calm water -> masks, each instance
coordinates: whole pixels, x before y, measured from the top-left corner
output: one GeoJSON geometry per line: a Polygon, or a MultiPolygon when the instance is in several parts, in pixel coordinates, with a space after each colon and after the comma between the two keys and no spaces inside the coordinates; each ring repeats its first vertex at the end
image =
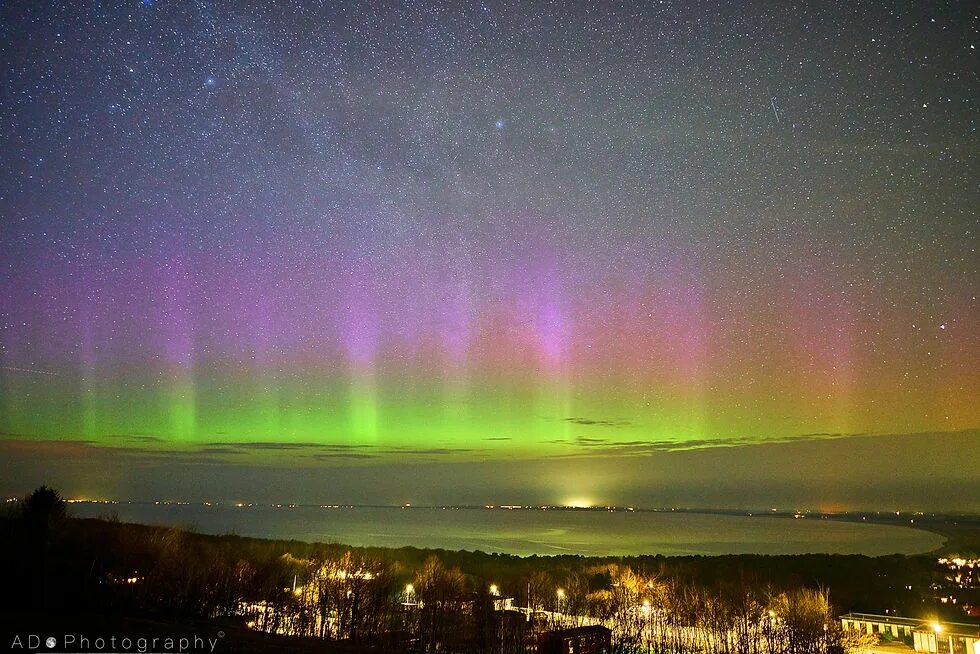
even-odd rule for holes
{"type": "Polygon", "coordinates": [[[695,554],[711,555],[748,553],[769,554],[830,553],[878,555],[897,553],[911,554],[931,551],[944,543],[940,535],[905,527],[764,516],[750,517],[661,512],[519,511],[475,509],[326,508],[312,507],[283,508],[186,505],[120,504],[115,505],[73,504],[72,513],[80,517],[93,517],[115,512],[122,521],[188,527],[201,532],[219,534],[232,532],[247,536],[391,547],[411,546],[531,555],[578,554],[586,555],[695,554]]]}

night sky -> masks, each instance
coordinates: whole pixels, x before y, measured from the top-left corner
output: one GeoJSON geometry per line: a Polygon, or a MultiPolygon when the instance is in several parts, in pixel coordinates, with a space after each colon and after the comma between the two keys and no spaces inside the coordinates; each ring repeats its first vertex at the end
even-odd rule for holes
{"type": "Polygon", "coordinates": [[[980,507],[948,488],[980,490],[980,312],[978,308],[978,20],[973,3],[469,2],[24,2],[0,5],[0,455],[19,470],[0,492],[44,482],[103,496],[192,492],[191,479],[208,476],[213,494],[245,480],[317,479],[290,491],[298,497],[400,501],[407,496],[384,470],[426,470],[434,497],[561,499],[574,492],[601,501],[659,500],[651,488],[687,470],[687,498],[726,506],[784,496],[794,478],[821,478],[799,501],[819,503],[858,474],[840,461],[857,448],[865,465],[892,467],[880,487],[912,489],[929,506],[980,507]],[[746,481],[710,494],[724,472],[723,456],[746,481]],[[569,484],[548,497],[542,478],[569,484]]]}

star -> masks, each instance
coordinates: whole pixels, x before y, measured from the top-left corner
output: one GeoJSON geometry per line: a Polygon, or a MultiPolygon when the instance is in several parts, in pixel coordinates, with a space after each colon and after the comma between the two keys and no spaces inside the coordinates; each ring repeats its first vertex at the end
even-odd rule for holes
{"type": "MultiPolygon", "coordinates": [[[[0,364],[48,363],[69,372],[36,404],[30,379],[3,386],[0,431],[84,435],[100,442],[120,428],[188,442],[246,429],[257,439],[443,443],[478,452],[486,435],[513,430],[513,454],[561,454],[564,425],[541,418],[571,410],[635,418],[611,437],[638,440],[662,433],[697,442],[750,432],[758,439],[849,429],[887,433],[943,427],[931,400],[942,393],[957,426],[980,424],[968,394],[977,378],[960,307],[976,292],[972,148],[977,134],[968,89],[975,39],[967,26],[953,38],[889,48],[931,21],[921,8],[871,12],[842,32],[855,11],[817,0],[796,0],[793,11],[748,10],[728,21],[710,8],[725,4],[641,3],[611,11],[482,0],[472,3],[355,2],[304,3],[266,16],[249,0],[233,11],[218,4],[134,0],[96,12],[78,3],[33,3],[4,17],[12,57],[0,63],[5,86],[0,200],[9,219],[0,223],[0,364]],[[121,402],[123,388],[146,388],[121,402]]],[[[933,27],[973,25],[972,11],[956,6],[937,15],[933,27]]]]}

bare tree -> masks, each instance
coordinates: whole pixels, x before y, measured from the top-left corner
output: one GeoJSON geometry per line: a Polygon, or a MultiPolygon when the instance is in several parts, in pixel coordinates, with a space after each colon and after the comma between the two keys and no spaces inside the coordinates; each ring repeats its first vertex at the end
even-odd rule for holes
{"type": "Polygon", "coordinates": [[[465,621],[463,614],[466,602],[466,580],[459,568],[446,568],[436,556],[430,556],[416,573],[413,582],[414,590],[418,600],[415,624],[420,645],[425,652],[438,650],[455,651],[465,639],[462,627],[465,621]]]}

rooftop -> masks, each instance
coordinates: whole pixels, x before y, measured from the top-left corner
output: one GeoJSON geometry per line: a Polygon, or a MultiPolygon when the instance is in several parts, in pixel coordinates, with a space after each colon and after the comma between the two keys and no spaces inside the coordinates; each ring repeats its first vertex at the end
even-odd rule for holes
{"type": "Polygon", "coordinates": [[[846,613],[839,618],[845,620],[893,624],[912,627],[922,631],[937,631],[946,635],[961,636],[966,636],[974,638],[980,638],[980,624],[974,624],[926,620],[906,617],[860,613],[846,613]]]}
{"type": "Polygon", "coordinates": [[[848,613],[839,617],[842,619],[870,622],[894,624],[905,626],[916,627],[927,624],[926,620],[896,616],[874,614],[858,613],[848,613]]]}

